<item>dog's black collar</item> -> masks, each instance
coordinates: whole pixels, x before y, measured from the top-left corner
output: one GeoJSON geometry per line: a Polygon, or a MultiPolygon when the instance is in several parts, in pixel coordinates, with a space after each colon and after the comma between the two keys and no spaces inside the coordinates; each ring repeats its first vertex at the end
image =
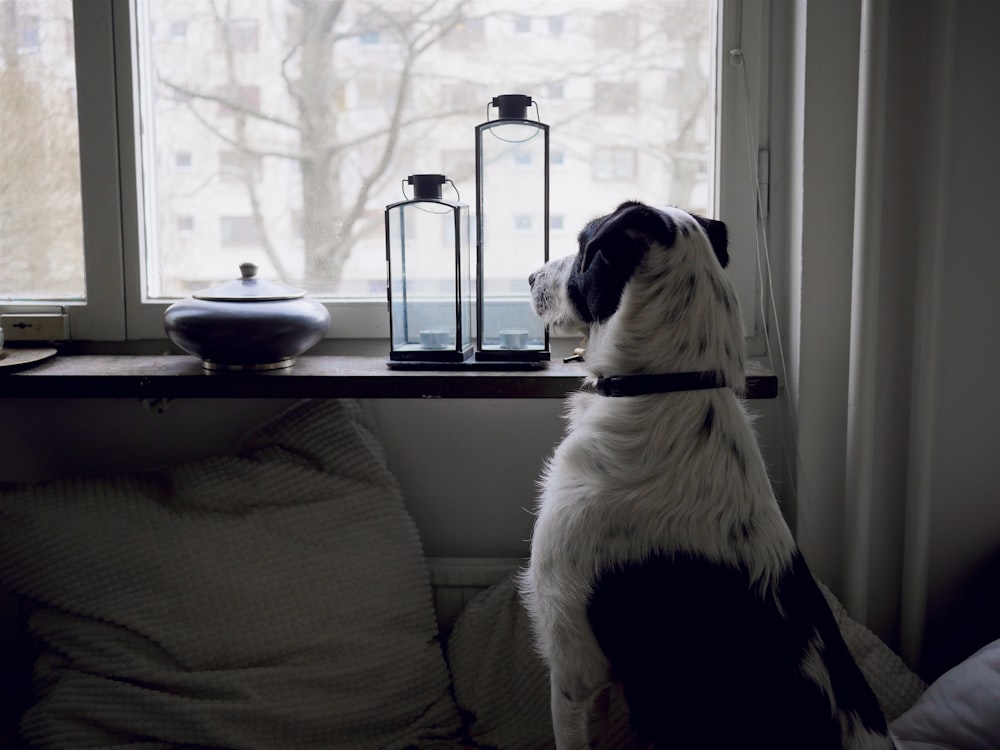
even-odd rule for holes
{"type": "Polygon", "coordinates": [[[697,371],[690,372],[659,374],[645,374],[599,377],[592,387],[593,391],[603,396],[612,397],[622,397],[660,393],[726,388],[728,385],[721,373],[713,371],[697,371]]]}

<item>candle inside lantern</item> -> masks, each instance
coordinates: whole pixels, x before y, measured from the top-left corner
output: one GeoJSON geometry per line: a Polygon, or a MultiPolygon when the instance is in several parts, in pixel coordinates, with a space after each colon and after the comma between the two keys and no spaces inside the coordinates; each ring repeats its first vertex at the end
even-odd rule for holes
{"type": "Polygon", "coordinates": [[[526,349],[528,332],[524,330],[501,330],[499,333],[501,349],[526,349]]]}
{"type": "Polygon", "coordinates": [[[419,333],[421,349],[436,350],[445,349],[449,347],[449,332],[441,330],[421,330],[419,333]]]}

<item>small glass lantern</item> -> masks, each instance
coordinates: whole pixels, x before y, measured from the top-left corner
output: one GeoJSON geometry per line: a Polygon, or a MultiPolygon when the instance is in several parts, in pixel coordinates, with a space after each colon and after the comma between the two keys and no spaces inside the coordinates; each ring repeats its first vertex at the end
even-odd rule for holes
{"type": "Polygon", "coordinates": [[[390,367],[463,362],[473,354],[472,327],[472,301],[473,287],[469,208],[467,204],[442,198],[442,185],[452,182],[440,174],[415,174],[403,180],[404,197],[407,183],[413,187],[413,198],[388,205],[385,210],[386,245],[390,320],[390,367]]]}
{"type": "Polygon", "coordinates": [[[482,361],[517,362],[542,362],[550,359],[548,330],[533,309],[528,277],[549,259],[549,126],[538,120],[536,103],[527,95],[507,94],[495,97],[487,108],[487,121],[476,127],[477,330],[476,359],[482,361]],[[528,110],[534,104],[535,119],[528,118],[528,110]],[[496,108],[496,117],[490,120],[491,108],[496,108]]]}

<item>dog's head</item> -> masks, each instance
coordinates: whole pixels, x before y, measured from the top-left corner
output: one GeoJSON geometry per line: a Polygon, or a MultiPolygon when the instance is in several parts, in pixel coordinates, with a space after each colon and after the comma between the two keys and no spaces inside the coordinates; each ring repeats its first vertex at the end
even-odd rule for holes
{"type": "Polygon", "coordinates": [[[546,264],[529,277],[535,311],[548,324],[578,330],[588,335],[586,361],[595,375],[718,369],[742,382],[743,327],[735,291],[722,269],[728,264],[728,232],[723,222],[702,218],[674,208],[655,208],[629,200],[609,214],[589,222],[578,235],[579,253],[546,264]]]}

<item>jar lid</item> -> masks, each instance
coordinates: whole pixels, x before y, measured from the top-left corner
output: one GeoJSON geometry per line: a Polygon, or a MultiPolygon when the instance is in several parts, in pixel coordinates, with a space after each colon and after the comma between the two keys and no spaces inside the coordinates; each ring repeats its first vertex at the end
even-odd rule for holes
{"type": "Polygon", "coordinates": [[[243,301],[247,302],[295,299],[305,296],[306,291],[256,278],[258,267],[252,263],[243,263],[239,266],[241,273],[241,277],[195,293],[191,296],[197,299],[215,301],[243,301]]]}

